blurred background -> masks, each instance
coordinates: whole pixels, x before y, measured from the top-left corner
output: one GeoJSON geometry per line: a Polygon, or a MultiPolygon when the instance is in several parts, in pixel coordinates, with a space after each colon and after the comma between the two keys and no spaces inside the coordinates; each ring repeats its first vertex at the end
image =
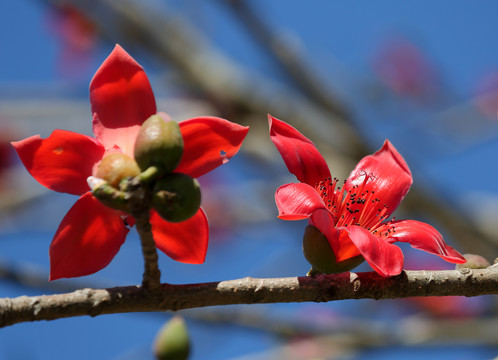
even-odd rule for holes
{"type": "MultiPolygon", "coordinates": [[[[395,216],[425,221],[438,228],[448,242],[463,253],[478,253],[492,262],[498,255],[498,119],[498,93],[497,2],[490,1],[399,2],[395,0],[342,2],[272,0],[146,0],[21,0],[0,1],[0,297],[47,294],[85,287],[108,287],[141,283],[143,265],[138,239],[133,230],[111,265],[93,276],[48,283],[48,247],[58,225],[77,197],[50,192],[33,180],[18,160],[8,142],[37,134],[47,137],[55,128],[91,134],[91,117],[87,86],[96,70],[118,42],[147,70],[160,109],[179,121],[200,115],[219,116],[252,127],[238,155],[225,165],[201,178],[203,204],[211,224],[211,238],[205,265],[177,264],[160,253],[162,282],[191,283],[251,277],[303,276],[310,269],[301,252],[301,237],[307,222],[279,221],[273,196],[277,186],[295,181],[268,138],[267,113],[292,124],[313,141],[327,159],[333,176],[344,180],[360,158],[377,150],[388,137],[407,161],[414,176],[414,185],[395,216]]],[[[217,307],[182,311],[192,340],[192,359],[420,359],[491,359],[498,355],[496,297],[451,297],[381,301],[361,300],[316,304],[312,303],[217,307]]],[[[26,323],[0,329],[0,359],[153,359],[151,346],[159,328],[173,315],[168,313],[146,313],[73,318],[48,322],[26,323]]],[[[408,269],[448,269],[452,267],[440,259],[402,245],[408,269]]],[[[366,264],[359,271],[372,271],[366,264]]]]}

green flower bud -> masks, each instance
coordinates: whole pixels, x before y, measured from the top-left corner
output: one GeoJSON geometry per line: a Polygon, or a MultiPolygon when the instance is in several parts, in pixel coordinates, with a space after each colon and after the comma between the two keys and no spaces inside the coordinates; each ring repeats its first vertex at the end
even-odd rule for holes
{"type": "Polygon", "coordinates": [[[167,122],[157,115],[151,115],[142,125],[136,139],[134,150],[135,159],[140,167],[143,171],[152,166],[157,167],[163,173],[170,173],[179,165],[183,152],[183,140],[178,123],[171,121],[167,122]]]}
{"type": "Polygon", "coordinates": [[[196,179],[184,174],[177,173],[173,173],[167,175],[156,182],[153,189],[152,205],[161,217],[170,222],[180,222],[186,220],[195,215],[201,204],[201,195],[200,186],[196,179]]]}
{"type": "Polygon", "coordinates": [[[136,162],[132,158],[125,154],[121,153],[113,153],[106,156],[100,163],[97,170],[96,177],[106,180],[112,187],[118,188],[121,181],[124,179],[137,176],[141,172],[136,162]]]}
{"type": "Polygon", "coordinates": [[[190,342],[188,332],[184,321],[180,316],[175,316],[164,325],[159,331],[154,343],[154,353],[157,360],[186,360],[188,357],[190,349],[190,342]]]}
{"type": "Polygon", "coordinates": [[[462,264],[458,264],[454,267],[458,270],[463,268],[478,269],[482,269],[486,268],[490,265],[489,261],[482,257],[482,256],[474,254],[464,254],[463,256],[467,261],[468,262],[462,264]]]}
{"type": "Polygon", "coordinates": [[[307,225],[303,238],[303,251],[306,258],[312,266],[310,273],[311,275],[319,273],[330,274],[335,273],[339,273],[352,270],[363,262],[364,258],[360,255],[338,262],[336,261],[336,257],[326,237],[315,227],[311,225],[307,225]]]}

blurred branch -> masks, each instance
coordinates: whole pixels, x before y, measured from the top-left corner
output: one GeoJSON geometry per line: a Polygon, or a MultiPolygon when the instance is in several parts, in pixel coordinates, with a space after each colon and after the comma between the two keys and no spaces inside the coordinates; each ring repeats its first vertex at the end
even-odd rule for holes
{"type": "Polygon", "coordinates": [[[270,113],[277,117],[289,119],[302,130],[311,129],[309,119],[313,119],[313,127],[328,135],[328,140],[338,152],[349,156],[358,157],[366,153],[366,146],[356,137],[354,128],[336,114],[332,114],[296,92],[288,88],[241,68],[210,46],[208,41],[185,20],[178,14],[173,14],[164,9],[164,3],[160,9],[151,8],[150,3],[131,0],[114,1],[110,0],[89,1],[81,0],[48,0],[53,5],[69,4],[76,7],[97,24],[98,29],[103,36],[113,42],[118,42],[128,48],[142,48],[159,60],[172,65],[195,92],[200,92],[216,105],[222,115],[226,116],[233,112],[257,113],[261,121],[266,121],[266,115],[270,113]]]}
{"type": "Polygon", "coordinates": [[[305,348],[311,349],[312,359],[347,359],[361,357],[361,354],[368,354],[372,350],[379,347],[400,346],[431,346],[471,344],[475,346],[496,346],[497,342],[495,331],[498,322],[497,318],[463,319],[429,319],[417,317],[408,317],[410,318],[385,323],[367,321],[350,325],[350,320],[354,323],[354,319],[338,322],[336,331],[319,335],[302,334],[293,338],[282,346],[276,347],[266,351],[234,358],[233,360],[265,360],[269,359],[276,360],[283,359],[288,360],[309,359],[298,350],[305,348]]]}
{"type": "Polygon", "coordinates": [[[490,294],[498,294],[498,264],[484,269],[464,269],[448,271],[406,271],[396,277],[384,278],[374,272],[364,273],[345,273],[334,275],[322,275],[311,277],[260,279],[248,278],[218,282],[182,285],[162,284],[159,292],[153,294],[140,286],[131,286],[97,290],[91,289],[84,289],[64,294],[0,299],[0,327],[22,322],[48,320],[86,315],[94,316],[116,313],[162,311],[171,311],[208,306],[238,304],[305,302],[323,302],[348,299],[388,299],[419,296],[476,296],[490,294]]]}
{"type": "Polygon", "coordinates": [[[308,97],[331,113],[343,119],[349,119],[350,117],[346,110],[345,106],[338,101],[324,83],[322,79],[312,69],[312,68],[292,45],[281,36],[278,36],[256,11],[248,1],[242,0],[221,0],[221,3],[227,5],[246,27],[264,49],[266,49],[283,68],[288,76],[308,97]]]}
{"type": "Polygon", "coordinates": [[[239,307],[213,307],[209,308],[191,309],[182,311],[182,316],[200,321],[233,324],[272,333],[276,335],[293,339],[300,337],[325,337],[330,341],[334,341],[338,343],[346,343],[355,348],[359,346],[371,345],[382,346],[390,345],[432,343],[470,340],[474,343],[497,345],[498,340],[492,330],[498,326],[498,317],[488,314],[483,317],[449,317],[445,318],[428,316],[422,312],[398,318],[395,323],[379,319],[367,319],[363,316],[356,317],[346,316],[339,314],[328,320],[320,321],[311,314],[318,309],[312,310],[308,308],[297,315],[291,316],[287,313],[276,315],[270,307],[255,308],[239,307]]]}

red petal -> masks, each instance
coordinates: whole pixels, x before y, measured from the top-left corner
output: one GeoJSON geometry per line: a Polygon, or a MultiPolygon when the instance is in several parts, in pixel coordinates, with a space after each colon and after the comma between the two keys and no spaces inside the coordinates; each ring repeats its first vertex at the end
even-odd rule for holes
{"type": "Polygon", "coordinates": [[[89,190],[87,183],[87,177],[92,175],[92,169],[95,164],[101,160],[104,153],[104,147],[94,139],[85,135],[62,130],[55,130],[48,138],[42,139],[39,135],[33,136],[23,140],[12,143],[20,158],[29,173],[41,184],[54,191],[79,195],[83,194],[89,190]]]}
{"type": "Polygon", "coordinates": [[[310,216],[309,224],[315,226],[327,239],[336,257],[336,261],[341,261],[347,258],[339,258],[338,254],[341,247],[341,244],[338,237],[338,232],[334,226],[334,219],[332,215],[328,210],[324,209],[318,209],[312,213],[311,218],[310,216]]]}
{"type": "MultiPolygon", "coordinates": [[[[365,179],[365,175],[369,177],[366,184],[365,190],[375,193],[375,198],[381,200],[377,206],[387,206],[387,217],[389,217],[399,205],[411,186],[412,182],[412,175],[405,161],[390,142],[386,140],[382,148],[372,155],[364,157],[357,165],[350,175],[345,185],[347,191],[354,185],[361,186],[365,179]]],[[[351,211],[357,209],[361,211],[365,205],[357,204],[356,207],[352,206],[351,211]]]]}
{"type": "Polygon", "coordinates": [[[198,177],[208,172],[229,161],[238,151],[250,127],[245,127],[220,118],[212,117],[199,117],[183,121],[179,123],[184,143],[184,152],[180,163],[175,171],[176,172],[187,174],[193,177],[198,177]]]}
{"type": "Polygon", "coordinates": [[[117,145],[128,155],[133,156],[133,150],[135,139],[141,125],[147,118],[156,113],[156,106],[154,96],[148,79],[142,67],[120,46],[118,44],[97,71],[90,84],[90,99],[94,115],[93,122],[93,130],[96,138],[108,148],[117,145]]]}
{"type": "Polygon", "coordinates": [[[425,251],[429,253],[434,254],[451,263],[465,263],[466,259],[457,251],[453,248],[445,243],[443,237],[435,228],[428,224],[422,222],[411,220],[402,220],[391,222],[394,226],[395,232],[386,240],[390,242],[398,241],[409,243],[413,248],[425,251]]]}
{"type": "Polygon", "coordinates": [[[278,217],[284,220],[300,220],[308,218],[312,215],[313,212],[319,209],[323,209],[328,210],[322,199],[315,189],[307,184],[301,183],[293,184],[284,185],[277,189],[275,195],[275,199],[279,212],[278,217]]]}
{"type": "Polygon", "coordinates": [[[397,246],[389,243],[383,239],[376,236],[360,226],[354,225],[350,226],[338,228],[341,232],[348,234],[350,239],[358,249],[365,259],[376,272],[385,277],[399,275],[403,269],[404,259],[401,249],[397,246]]]}
{"type": "Polygon", "coordinates": [[[168,222],[163,219],[153,210],[151,212],[151,222],[153,234],[157,248],[176,261],[193,264],[200,264],[204,262],[207,251],[209,236],[209,231],[207,218],[201,207],[196,214],[188,220],[178,223],[174,223],[168,222]]]}
{"type": "Polygon", "coordinates": [[[50,280],[88,275],[97,272],[109,264],[119,250],[125,240],[128,230],[121,218],[121,213],[107,207],[102,204],[88,192],[76,202],[63,219],[50,246],[50,280]]]}
{"type": "Polygon", "coordinates": [[[294,128],[286,123],[269,115],[270,138],[280,153],[289,171],[296,176],[299,181],[313,186],[323,180],[330,177],[330,172],[326,162],[313,143],[294,128]]]}

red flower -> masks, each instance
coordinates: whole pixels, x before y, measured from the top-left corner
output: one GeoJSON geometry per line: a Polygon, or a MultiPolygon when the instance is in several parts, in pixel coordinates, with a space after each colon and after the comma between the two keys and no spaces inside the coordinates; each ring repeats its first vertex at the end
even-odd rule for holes
{"type": "Polygon", "coordinates": [[[412,183],[412,176],[407,164],[391,143],[387,140],[379,151],[362,159],[358,164],[342,187],[337,186],[338,180],[332,179],[327,164],[312,142],[292,127],[284,122],[269,116],[270,138],[280,153],[290,172],[294,174],[301,183],[295,183],[284,185],[277,189],[275,196],[280,218],[286,220],[294,220],[309,219],[309,224],[315,226],[327,239],[338,263],[348,260],[360,255],[382,276],[391,276],[399,274],[403,267],[403,255],[400,248],[392,243],[398,241],[407,242],[413,247],[439,256],[450,263],[462,263],[466,261],[458,252],[445,243],[440,233],[428,224],[412,220],[387,220],[398,206],[408,191],[412,183]]]}
{"type": "MultiPolygon", "coordinates": [[[[87,184],[87,178],[95,174],[99,163],[107,152],[121,151],[132,157],[135,139],[141,125],[147,118],[156,113],[155,99],[147,77],[142,67],[117,44],[113,51],[97,71],[90,85],[90,100],[92,105],[94,138],[85,135],[57,129],[46,140],[37,135],[12,143],[25,167],[36,180],[51,190],[81,196],[61,222],[50,247],[50,280],[87,275],[98,271],[108,265],[119,250],[129,230],[124,219],[126,214],[106,207],[93,197],[87,184]]],[[[216,117],[200,117],[180,122],[180,127],[184,142],[184,155],[175,172],[184,173],[197,178],[221,165],[236,154],[249,129],[216,117]]],[[[180,223],[171,223],[164,220],[152,209],[151,216],[152,232],[158,248],[176,261],[195,264],[204,262],[208,244],[208,221],[201,207],[192,218],[180,223]]],[[[128,224],[133,223],[133,219],[129,219],[128,224]]]]}

